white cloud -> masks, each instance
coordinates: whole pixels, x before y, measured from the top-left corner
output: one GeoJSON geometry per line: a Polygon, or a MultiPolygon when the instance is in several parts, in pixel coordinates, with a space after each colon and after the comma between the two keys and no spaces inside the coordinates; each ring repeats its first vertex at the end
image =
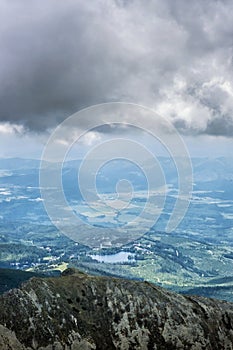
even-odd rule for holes
{"type": "Polygon", "coordinates": [[[10,135],[18,133],[18,134],[22,134],[24,131],[24,129],[22,125],[13,124],[7,123],[0,123],[0,134],[6,134],[4,135],[10,134],[10,135]]]}
{"type": "Polygon", "coordinates": [[[83,137],[82,140],[81,140],[83,144],[87,146],[91,146],[97,142],[101,140],[101,137],[99,133],[97,132],[90,132],[86,133],[83,137]]]}

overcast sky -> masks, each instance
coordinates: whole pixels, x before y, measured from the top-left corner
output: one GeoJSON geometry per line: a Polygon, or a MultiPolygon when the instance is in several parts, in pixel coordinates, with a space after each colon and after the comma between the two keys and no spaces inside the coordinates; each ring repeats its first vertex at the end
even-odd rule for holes
{"type": "Polygon", "coordinates": [[[103,0],[83,1],[75,0],[0,0],[0,156],[39,156],[43,144],[52,129],[71,114],[85,107],[104,102],[125,101],[147,106],[169,119],[184,136],[193,152],[200,152],[204,148],[210,153],[225,154],[230,151],[233,141],[233,0],[197,0],[193,1],[181,0],[103,0]]]}

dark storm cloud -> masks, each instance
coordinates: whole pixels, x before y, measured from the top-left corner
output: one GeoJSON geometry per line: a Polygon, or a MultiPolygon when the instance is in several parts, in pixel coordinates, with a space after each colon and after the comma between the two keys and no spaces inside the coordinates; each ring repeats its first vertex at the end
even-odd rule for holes
{"type": "MultiPolygon", "coordinates": [[[[111,101],[128,101],[146,105],[169,118],[184,133],[204,134],[232,136],[233,106],[232,40],[233,34],[233,24],[232,17],[233,5],[232,1],[201,1],[189,2],[185,0],[123,1],[111,1],[98,0],[92,1],[68,0],[64,1],[50,0],[43,2],[39,0],[1,0],[0,5],[0,80],[0,121],[22,124],[31,131],[42,131],[55,126],[65,118],[80,109],[93,104],[111,101]]],[[[105,127],[104,132],[109,132],[105,127]]]]}

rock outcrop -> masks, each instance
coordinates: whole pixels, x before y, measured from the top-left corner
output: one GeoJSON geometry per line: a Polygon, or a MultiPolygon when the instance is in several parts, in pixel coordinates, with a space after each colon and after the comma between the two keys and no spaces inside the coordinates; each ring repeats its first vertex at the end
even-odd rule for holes
{"type": "Polygon", "coordinates": [[[161,350],[188,349],[196,350],[203,349],[215,350],[226,349],[233,349],[233,304],[221,301],[199,297],[189,297],[176,294],[146,282],[139,282],[107,277],[90,276],[69,268],[61,277],[51,278],[33,278],[27,282],[19,289],[11,290],[0,297],[0,350],[29,350],[33,349],[48,350],[92,350],[109,350],[114,349],[125,350],[136,349],[140,350],[147,349],[161,350]]]}

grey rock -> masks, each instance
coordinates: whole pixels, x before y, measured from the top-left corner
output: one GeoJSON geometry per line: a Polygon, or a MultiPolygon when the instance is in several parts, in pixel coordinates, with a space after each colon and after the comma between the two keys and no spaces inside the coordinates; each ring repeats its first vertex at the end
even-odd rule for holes
{"type": "Polygon", "coordinates": [[[173,293],[149,283],[105,277],[90,276],[74,270],[69,270],[60,277],[52,278],[33,278],[18,289],[11,290],[0,297],[0,350],[28,350],[32,349],[47,350],[109,350],[113,349],[126,350],[155,350],[184,349],[199,350],[203,349],[212,350],[233,350],[233,304],[222,301],[193,296],[184,296],[173,293]]]}

